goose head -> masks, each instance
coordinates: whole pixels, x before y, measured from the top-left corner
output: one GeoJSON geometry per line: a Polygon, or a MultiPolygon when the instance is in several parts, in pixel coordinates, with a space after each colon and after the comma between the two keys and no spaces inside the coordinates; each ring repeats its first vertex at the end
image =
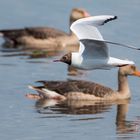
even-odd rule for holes
{"type": "Polygon", "coordinates": [[[119,72],[120,75],[127,76],[127,75],[136,76],[140,77],[140,70],[139,72],[135,65],[127,65],[125,66],[120,67],[119,72]]]}
{"type": "Polygon", "coordinates": [[[75,21],[82,18],[89,17],[90,15],[85,9],[79,8],[76,8],[72,9],[70,17],[70,25],[75,21]]]}

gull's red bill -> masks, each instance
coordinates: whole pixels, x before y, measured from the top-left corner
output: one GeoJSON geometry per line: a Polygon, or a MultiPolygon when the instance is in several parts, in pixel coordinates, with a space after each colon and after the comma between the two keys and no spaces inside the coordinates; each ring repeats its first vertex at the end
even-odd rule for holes
{"type": "Polygon", "coordinates": [[[53,60],[53,62],[60,62],[60,60],[53,60]]]}

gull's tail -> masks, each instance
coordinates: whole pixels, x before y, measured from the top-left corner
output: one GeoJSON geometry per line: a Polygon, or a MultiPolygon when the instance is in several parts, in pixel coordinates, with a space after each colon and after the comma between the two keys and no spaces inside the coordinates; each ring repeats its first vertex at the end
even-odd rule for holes
{"type": "Polygon", "coordinates": [[[110,57],[108,61],[108,64],[114,66],[122,66],[129,65],[133,65],[136,64],[132,61],[128,60],[122,60],[117,58],[111,57],[110,57]]]}

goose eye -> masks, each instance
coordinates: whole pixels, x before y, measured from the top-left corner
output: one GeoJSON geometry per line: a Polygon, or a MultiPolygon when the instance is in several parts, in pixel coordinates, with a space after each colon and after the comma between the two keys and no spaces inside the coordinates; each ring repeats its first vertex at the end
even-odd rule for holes
{"type": "Polygon", "coordinates": [[[131,69],[135,71],[136,69],[136,67],[135,66],[131,66],[131,69]]]}

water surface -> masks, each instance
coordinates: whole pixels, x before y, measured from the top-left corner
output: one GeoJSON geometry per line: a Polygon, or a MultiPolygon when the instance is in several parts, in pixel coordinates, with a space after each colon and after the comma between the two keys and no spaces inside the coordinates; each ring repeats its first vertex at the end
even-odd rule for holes
{"type": "MultiPolygon", "coordinates": [[[[0,51],[0,105],[1,109],[0,122],[0,138],[4,140],[36,140],[40,139],[55,140],[72,140],[79,139],[84,140],[97,139],[102,140],[131,139],[136,140],[140,139],[140,92],[139,87],[140,79],[135,77],[130,77],[129,82],[132,94],[132,99],[128,102],[110,104],[106,103],[83,103],[79,102],[75,103],[63,103],[58,105],[52,106],[53,102],[45,101],[46,100],[34,102],[36,101],[29,100],[25,97],[26,93],[34,92],[27,88],[28,84],[33,84],[37,80],[56,80],[79,79],[98,82],[115,89],[117,88],[117,69],[113,69],[109,71],[103,71],[99,70],[86,72],[82,75],[72,76],[67,75],[67,66],[64,64],[58,63],[54,65],[53,61],[54,57],[35,59],[28,59],[28,56],[22,54],[22,51],[20,55],[15,52],[6,52],[0,51]]],[[[118,20],[110,22],[103,27],[101,29],[105,39],[130,44],[139,47],[140,41],[139,42],[140,27],[139,29],[140,21],[140,7],[139,9],[140,1],[138,0],[129,1],[127,0],[119,0],[115,1],[109,0],[101,0],[95,1],[89,0],[85,1],[81,0],[73,0],[69,1],[61,0],[57,1],[53,0],[49,1],[43,0],[38,1],[28,0],[20,1],[22,0],[14,0],[10,1],[6,0],[4,1],[0,1],[0,29],[17,28],[31,26],[51,26],[69,32],[68,22],[70,10],[75,7],[82,7],[88,10],[92,15],[107,14],[118,15],[118,20]]],[[[140,70],[140,65],[139,52],[128,49],[116,47],[111,47],[110,50],[111,55],[122,58],[128,58],[134,61],[140,70]]],[[[0,39],[0,43],[2,43],[3,39],[0,39]]]]}

